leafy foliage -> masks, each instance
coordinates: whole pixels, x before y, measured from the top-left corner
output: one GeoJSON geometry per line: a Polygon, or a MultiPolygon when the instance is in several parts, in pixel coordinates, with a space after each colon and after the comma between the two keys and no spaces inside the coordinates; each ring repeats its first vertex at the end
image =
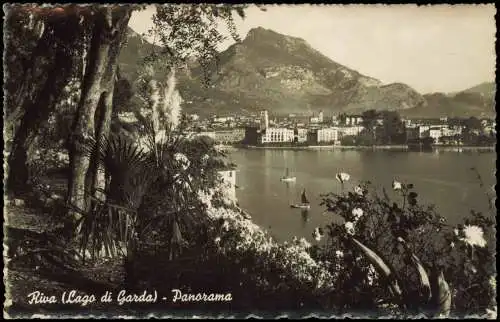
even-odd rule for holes
{"type": "Polygon", "coordinates": [[[494,223],[482,214],[472,213],[473,217],[465,220],[465,229],[455,228],[447,225],[444,217],[438,215],[432,206],[424,206],[420,204],[413,185],[396,182],[392,185],[400,200],[393,203],[384,188],[382,197],[373,191],[369,182],[362,183],[353,191],[344,191],[341,195],[327,194],[322,196],[322,204],[339,219],[327,226],[328,236],[326,245],[317,249],[315,255],[317,259],[341,262],[339,273],[337,302],[345,309],[381,310],[381,303],[390,303],[396,305],[406,313],[439,312],[439,307],[445,311],[453,310],[451,315],[484,314],[495,295],[491,294],[490,277],[494,275],[494,252],[491,245],[494,223]],[[459,231],[470,232],[468,237],[460,237],[459,231]],[[441,298],[441,306],[437,295],[445,296],[448,291],[451,296],[441,298]],[[483,230],[486,234],[484,242],[482,235],[483,230]],[[435,295],[431,302],[430,295],[435,295]],[[475,300],[470,299],[477,296],[475,300]]]}
{"type": "Polygon", "coordinates": [[[96,244],[92,248],[103,249],[115,255],[120,253],[107,250],[120,248],[111,246],[113,238],[126,246],[132,239],[134,247],[139,247],[141,242],[153,242],[163,244],[172,249],[179,243],[189,242],[190,238],[182,235],[195,237],[199,234],[186,234],[185,231],[194,232],[199,230],[206,219],[205,208],[198,198],[198,191],[206,191],[214,187],[218,182],[217,170],[224,166],[223,154],[214,148],[214,143],[201,138],[190,139],[184,136],[187,120],[183,117],[178,127],[174,128],[167,123],[160,138],[151,120],[142,117],[142,134],[135,142],[125,136],[115,135],[101,141],[91,140],[87,148],[87,154],[96,154],[107,175],[107,187],[104,193],[106,197],[105,201],[94,200],[92,210],[83,217],[84,236],[92,236],[97,238],[91,243],[84,237],[83,245],[96,244]],[[129,227],[132,233],[118,235],[124,227],[129,227]],[[152,232],[156,239],[151,241],[152,232]]]}
{"type": "Polygon", "coordinates": [[[218,53],[217,46],[226,38],[218,31],[218,22],[225,23],[234,39],[239,41],[232,13],[236,12],[240,17],[244,17],[245,4],[232,5],[222,4],[166,4],[156,5],[156,12],[153,18],[154,26],[148,33],[156,39],[161,48],[158,52],[156,47],[146,60],[146,64],[154,63],[162,71],[170,71],[172,67],[179,67],[196,58],[204,70],[204,79],[207,84],[209,80],[208,67],[218,60],[218,53]]]}

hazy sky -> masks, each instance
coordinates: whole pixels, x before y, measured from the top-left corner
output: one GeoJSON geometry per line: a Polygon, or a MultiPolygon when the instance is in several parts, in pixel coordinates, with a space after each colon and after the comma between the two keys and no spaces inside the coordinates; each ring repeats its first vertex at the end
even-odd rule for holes
{"type": "MultiPolygon", "coordinates": [[[[421,93],[459,91],[486,81],[494,81],[495,61],[495,33],[496,29],[494,17],[496,10],[493,5],[442,5],[436,6],[390,5],[268,5],[265,13],[254,7],[247,9],[246,19],[236,18],[238,31],[243,39],[251,28],[260,26],[280,33],[305,39],[310,45],[335,61],[356,70],[365,75],[377,78],[385,83],[402,82],[411,86],[421,93]]],[[[147,10],[134,13],[129,26],[139,33],[145,32],[152,25],[151,18],[155,8],[150,6],[147,10]]],[[[220,49],[224,49],[234,42],[227,40],[220,49]]]]}

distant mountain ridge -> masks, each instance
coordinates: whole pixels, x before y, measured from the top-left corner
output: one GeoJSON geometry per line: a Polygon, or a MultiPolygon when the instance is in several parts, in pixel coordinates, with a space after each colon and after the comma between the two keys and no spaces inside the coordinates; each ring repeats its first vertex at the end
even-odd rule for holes
{"type": "MultiPolygon", "coordinates": [[[[484,82],[482,83],[462,91],[460,92],[471,93],[476,93],[488,98],[494,98],[496,90],[496,84],[493,82],[484,82]]],[[[455,93],[453,94],[457,94],[459,93],[455,93]]]]}
{"type": "Polygon", "coordinates": [[[429,117],[468,117],[472,116],[479,117],[494,117],[496,113],[495,108],[495,104],[496,84],[492,82],[485,82],[462,91],[448,94],[438,93],[426,94],[422,96],[427,100],[427,105],[410,110],[404,111],[400,114],[410,117],[418,117],[421,115],[429,117]]]}
{"type": "MultiPolygon", "coordinates": [[[[271,30],[259,27],[250,30],[244,40],[240,43],[234,44],[220,54],[218,66],[212,66],[210,70],[211,84],[208,88],[202,86],[202,70],[196,63],[192,63],[186,72],[180,73],[178,85],[185,102],[183,107],[189,112],[203,115],[212,114],[221,114],[254,113],[266,108],[272,114],[309,114],[323,110],[326,115],[343,112],[358,113],[368,109],[387,110],[398,110],[401,114],[414,117],[469,116],[494,115],[494,87],[492,93],[487,83],[450,96],[443,94],[429,94],[423,95],[404,83],[384,84],[380,81],[335,62],[312,47],[303,39],[280,34],[271,30]]],[[[153,45],[141,40],[141,36],[131,31],[120,56],[120,67],[128,77],[134,77],[134,56],[138,57],[151,49],[153,45]]]]}

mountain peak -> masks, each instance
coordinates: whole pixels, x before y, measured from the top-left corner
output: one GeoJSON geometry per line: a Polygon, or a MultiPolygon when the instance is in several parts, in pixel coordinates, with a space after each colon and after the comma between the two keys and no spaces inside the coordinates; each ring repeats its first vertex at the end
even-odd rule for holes
{"type": "MultiPolygon", "coordinates": [[[[254,113],[263,108],[268,109],[275,114],[303,113],[306,106],[308,111],[317,111],[322,110],[326,113],[357,112],[369,109],[386,110],[397,110],[406,116],[459,116],[477,114],[484,112],[494,113],[494,103],[495,83],[481,84],[452,97],[444,95],[429,95],[423,96],[410,87],[402,83],[384,84],[378,80],[364,75],[334,61],[311,46],[303,39],[286,35],[261,27],[250,29],[244,41],[232,45],[220,54],[218,66],[212,66],[210,70],[212,84],[210,88],[201,87],[202,70],[198,64],[191,64],[190,70],[184,75],[179,75],[179,87],[185,98],[191,102],[185,107],[191,111],[203,115],[209,113],[254,113]]],[[[143,41],[138,33],[129,29],[128,40],[120,54],[120,68],[123,74],[135,79],[137,72],[138,60],[150,53],[153,45],[143,41]]]]}
{"type": "Polygon", "coordinates": [[[250,29],[245,39],[256,41],[271,40],[286,40],[291,41],[289,40],[295,41],[301,43],[307,43],[304,39],[287,35],[281,34],[273,30],[264,28],[260,26],[250,29]]]}
{"type": "Polygon", "coordinates": [[[267,29],[261,26],[256,27],[252,28],[248,31],[247,37],[250,36],[254,36],[270,34],[278,35],[278,33],[270,29],[267,29]]]}

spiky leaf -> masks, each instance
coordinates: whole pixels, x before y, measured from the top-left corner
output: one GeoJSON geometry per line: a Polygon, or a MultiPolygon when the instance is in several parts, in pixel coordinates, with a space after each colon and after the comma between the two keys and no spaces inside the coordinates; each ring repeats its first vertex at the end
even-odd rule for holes
{"type": "Polygon", "coordinates": [[[437,291],[433,297],[434,301],[437,306],[436,315],[438,317],[448,317],[450,313],[451,307],[452,296],[450,288],[447,282],[444,277],[442,269],[437,276],[436,283],[435,287],[437,291]]]}
{"type": "Polygon", "coordinates": [[[405,240],[400,237],[398,240],[403,246],[405,250],[410,258],[411,262],[415,265],[419,278],[420,283],[420,287],[422,294],[423,299],[427,302],[431,299],[431,290],[430,279],[422,263],[418,257],[410,250],[405,240]]]}
{"type": "Polygon", "coordinates": [[[394,296],[398,297],[400,300],[403,293],[396,278],[394,273],[391,269],[382,259],[378,254],[353,237],[352,236],[352,241],[358,248],[368,259],[374,266],[380,275],[381,274],[387,280],[390,289],[394,296]]]}

